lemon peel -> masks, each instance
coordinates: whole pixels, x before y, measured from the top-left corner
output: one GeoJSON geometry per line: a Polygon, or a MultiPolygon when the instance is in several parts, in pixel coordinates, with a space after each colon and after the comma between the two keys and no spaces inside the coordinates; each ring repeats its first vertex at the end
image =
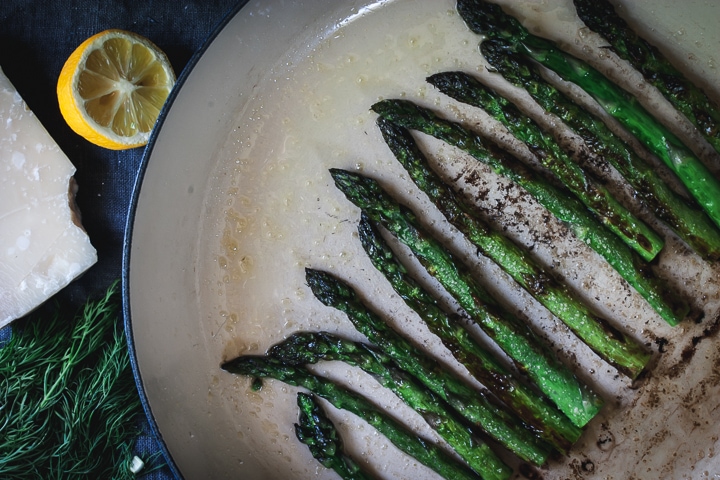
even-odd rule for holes
{"type": "Polygon", "coordinates": [[[110,29],[92,36],[79,45],[66,61],[58,78],[57,95],[61,114],[72,130],[92,143],[109,149],[120,150],[146,145],[162,108],[176,80],[175,74],[166,55],[148,39],[129,31],[110,29]]]}

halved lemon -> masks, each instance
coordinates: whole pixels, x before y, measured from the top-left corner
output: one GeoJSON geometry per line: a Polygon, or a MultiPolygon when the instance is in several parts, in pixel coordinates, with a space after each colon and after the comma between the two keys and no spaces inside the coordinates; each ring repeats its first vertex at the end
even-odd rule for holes
{"type": "Polygon", "coordinates": [[[147,143],[160,112],[176,80],[172,67],[165,54],[149,40],[139,35],[122,30],[105,30],[87,39],[69,56],[58,78],[57,93],[60,110],[65,120],[74,131],[96,145],[117,150],[142,146],[147,143]]]}

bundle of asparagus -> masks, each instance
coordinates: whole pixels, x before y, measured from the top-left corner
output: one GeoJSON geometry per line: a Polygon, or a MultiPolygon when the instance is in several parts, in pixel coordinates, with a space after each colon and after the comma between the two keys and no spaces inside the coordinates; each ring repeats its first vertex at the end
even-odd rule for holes
{"type": "MultiPolygon", "coordinates": [[[[372,312],[353,288],[331,273],[306,268],[306,280],[315,297],[327,306],[342,311],[367,342],[356,342],[324,332],[299,332],[270,348],[265,356],[242,356],[222,364],[225,370],[257,378],[272,378],[310,390],[313,395],[299,392],[300,424],[295,426],[298,439],[309,446],[314,457],[346,478],[367,478],[368,474],[346,454],[331,421],[323,414],[313,394],[363,418],[402,450],[444,477],[506,479],[513,473],[490,444],[499,444],[522,460],[541,466],[555,453],[567,453],[602,407],[604,401],[552,353],[544,340],[528,324],[505,310],[477,281],[472,271],[423,227],[414,213],[392,197],[372,178],[346,170],[330,169],[336,187],[362,211],[357,235],[371,262],[470,375],[466,378],[451,372],[372,312]],[[365,371],[416,411],[455,453],[450,457],[443,447],[412,432],[358,392],[312,373],[311,364],[335,360],[365,371]],[[461,313],[449,311],[414,278],[377,229],[381,226],[409,249],[424,268],[456,301],[461,313]],[[468,319],[481,328],[518,368],[508,368],[467,330],[468,319]]],[[[396,159],[439,211],[481,254],[494,262],[586,343],[598,356],[631,379],[637,378],[651,360],[649,351],[582,302],[564,283],[535,262],[527,250],[479,217],[472,206],[431,167],[409,131],[417,130],[458,148],[518,184],[608,262],[670,325],[678,325],[690,312],[688,305],[655,276],[648,265],[663,248],[663,238],[611,195],[604,184],[518,106],[464,72],[446,72],[429,76],[428,82],[460,102],[483,109],[528,146],[554,177],[549,179],[491,141],[420,106],[405,100],[384,100],[372,105],[380,132],[396,159]]],[[[490,64],[509,82],[525,88],[541,107],[559,117],[584,140],[585,147],[601,162],[608,162],[628,181],[636,197],[705,260],[720,259],[720,184],[692,152],[627,94],[582,61],[558,50],[551,42],[534,36],[498,6],[479,0],[458,0],[457,9],[472,31],[486,36],[480,48],[490,64]],[[543,65],[583,88],[672,169],[694,198],[689,201],[669,187],[653,169],[601,121],[570,100],[541,76],[537,65],[543,65]]],[[[651,46],[635,36],[618,16],[609,17],[612,7],[583,0],[576,0],[578,12],[588,25],[608,37],[617,53],[635,64],[717,146],[716,112],[698,89],[690,84],[651,46]]]]}

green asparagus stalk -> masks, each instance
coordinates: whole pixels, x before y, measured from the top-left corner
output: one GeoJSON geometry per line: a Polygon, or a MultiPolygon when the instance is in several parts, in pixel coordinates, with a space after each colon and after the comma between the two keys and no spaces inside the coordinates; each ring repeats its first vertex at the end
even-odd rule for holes
{"type": "MultiPolygon", "coordinates": [[[[272,378],[293,386],[304,387],[320,397],[326,399],[337,408],[349,411],[366,421],[402,451],[449,480],[461,479],[476,479],[481,478],[464,465],[452,458],[436,445],[410,431],[406,427],[362,396],[326,379],[311,373],[304,368],[284,364],[276,359],[262,356],[241,356],[222,364],[221,368],[231,373],[249,376],[259,379],[272,378]]],[[[254,382],[254,388],[261,387],[261,383],[254,382]]]]}
{"type": "Polygon", "coordinates": [[[543,78],[537,70],[537,64],[509,49],[505,40],[493,39],[481,43],[481,51],[492,67],[507,80],[518,87],[524,87],[540,106],[560,118],[577,134],[582,137],[589,150],[599,159],[607,161],[617,170],[634,189],[634,194],[651,211],[702,257],[708,260],[720,260],[720,230],[694,201],[689,201],[669,187],[652,166],[635,153],[625,142],[612,132],[604,122],[576,104],[543,78]]]}
{"type": "Polygon", "coordinates": [[[413,214],[389,197],[376,181],[355,173],[334,169],[330,171],[338,188],[373,220],[381,223],[401,241],[410,248],[429,273],[433,275],[467,313],[528,376],[553,403],[578,426],[583,426],[598,413],[602,401],[585,385],[576,378],[539,339],[526,324],[499,308],[484,289],[475,280],[469,271],[454,260],[445,248],[420,228],[413,214]]]}
{"type": "Polygon", "coordinates": [[[510,416],[502,406],[492,401],[486,390],[472,387],[445,368],[391,328],[379,317],[366,308],[355,291],[346,284],[328,273],[307,268],[306,277],[308,284],[316,297],[324,304],[344,312],[356,328],[402,369],[415,377],[426,387],[453,407],[457,413],[483,432],[503,445],[523,460],[539,465],[545,464],[550,454],[552,448],[525,428],[515,417],[510,416]]]}
{"type": "Polygon", "coordinates": [[[322,361],[341,361],[360,368],[370,374],[383,386],[391,390],[409,406],[421,415],[427,422],[454,450],[467,464],[474,471],[484,479],[503,480],[509,478],[513,471],[490,449],[487,444],[474,434],[472,430],[462,422],[452,407],[429,390],[425,388],[413,377],[398,367],[396,363],[388,356],[366,344],[350,341],[325,332],[300,332],[275,345],[268,351],[268,355],[286,364],[297,365],[313,364],[322,361]]]}
{"type": "Polygon", "coordinates": [[[417,130],[435,137],[463,150],[479,161],[486,164],[496,172],[516,182],[573,231],[576,236],[599,254],[671,325],[677,325],[689,312],[689,305],[672,292],[654,275],[645,263],[616,236],[597,221],[581,203],[550,183],[542,179],[522,165],[508,153],[491,143],[485,144],[479,136],[458,124],[440,118],[431,111],[405,100],[384,100],[373,105],[372,109],[381,116],[398,125],[411,130],[417,130]]]}
{"type": "Polygon", "coordinates": [[[582,430],[571,422],[568,417],[558,410],[545,398],[512,376],[509,370],[498,362],[492,354],[479,344],[459,320],[457,315],[448,315],[426,289],[416,282],[364,213],[358,227],[360,241],[375,267],[384,274],[395,290],[407,304],[411,308],[421,317],[432,332],[438,336],[454,357],[459,362],[467,368],[469,373],[504,403],[543,438],[559,450],[565,452],[582,435],[582,430]]]}
{"type": "Polygon", "coordinates": [[[524,142],[540,161],[542,165],[552,172],[602,223],[647,261],[654,259],[664,245],[664,240],[650,227],[620,204],[605,187],[579,165],[573,161],[551,136],[544,135],[540,127],[529,117],[521,113],[516,106],[474,78],[462,72],[446,72],[430,76],[427,80],[443,93],[459,101],[482,109],[505,126],[517,138],[524,142]]]}
{"type": "Polygon", "coordinates": [[[295,430],[298,440],[308,446],[314,458],[318,460],[322,465],[335,471],[343,480],[366,480],[374,478],[370,475],[366,474],[354,460],[345,454],[342,440],[332,422],[327,416],[313,395],[300,392],[297,396],[297,403],[300,411],[299,416],[299,421],[295,426],[295,430]]]}
{"type": "Polygon", "coordinates": [[[709,98],[704,92],[690,81],[655,47],[642,38],[620,17],[611,3],[606,0],[573,0],[579,17],[589,28],[601,34],[610,44],[612,49],[618,56],[627,61],[642,74],[645,79],[659,90],[670,103],[690,120],[709,143],[720,153],[720,112],[716,103],[709,98]]]}
{"type": "Polygon", "coordinates": [[[500,232],[494,229],[480,218],[467,203],[453,193],[433,170],[408,131],[379,118],[378,125],[389,147],[419,188],[424,191],[441,212],[479,251],[497,264],[537,300],[561,320],[582,340],[603,359],[631,378],[637,378],[651,357],[642,346],[611,325],[609,321],[595,314],[553,276],[549,274],[520,247],[500,232]]]}
{"type": "Polygon", "coordinates": [[[637,99],[618,87],[599,72],[584,62],[558,50],[551,42],[531,34],[514,18],[504,13],[498,5],[479,0],[458,0],[457,9],[471,30],[488,38],[499,38],[508,41],[511,49],[536,61],[558,74],[565,80],[576,84],[590,95],[611,115],[615,118],[633,134],[674,172],[714,222],[720,227],[720,182],[698,158],[672,133],[649,114],[640,104],[637,99]]]}

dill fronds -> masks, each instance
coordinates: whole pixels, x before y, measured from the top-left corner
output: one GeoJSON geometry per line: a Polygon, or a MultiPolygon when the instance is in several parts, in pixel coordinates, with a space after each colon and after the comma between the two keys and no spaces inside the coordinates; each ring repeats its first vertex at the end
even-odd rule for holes
{"type": "Polygon", "coordinates": [[[132,374],[125,338],[120,320],[120,299],[116,280],[102,298],[88,301],[76,315],[67,314],[57,303],[49,316],[46,312],[35,314],[13,325],[12,336],[5,346],[0,349],[0,479],[68,479],[86,478],[131,479],[136,476],[129,469],[134,444],[140,432],[139,424],[142,408],[132,374]]]}

